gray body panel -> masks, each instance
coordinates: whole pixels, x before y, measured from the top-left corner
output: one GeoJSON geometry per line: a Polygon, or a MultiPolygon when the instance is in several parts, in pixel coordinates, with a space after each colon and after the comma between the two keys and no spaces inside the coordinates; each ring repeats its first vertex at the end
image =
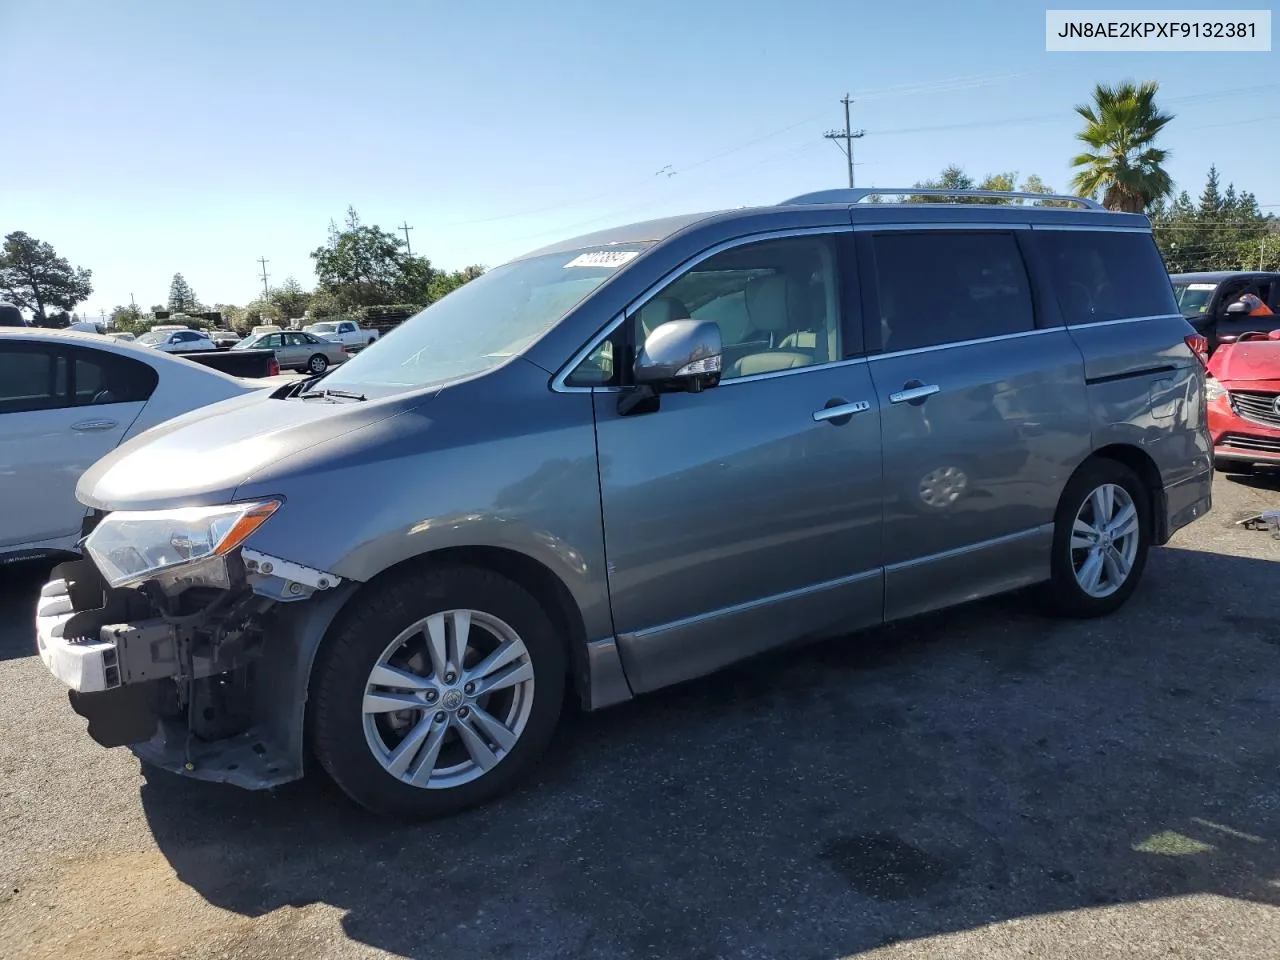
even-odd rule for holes
{"type": "Polygon", "coordinates": [[[886,565],[886,618],[893,619],[1046,579],[1050,568],[1043,528],[1051,524],[1065,481],[1090,452],[1090,425],[1080,354],[1065,329],[1060,328],[871,358],[870,366],[882,408],[884,444],[884,561],[886,565]],[[949,468],[966,478],[962,494],[952,502],[929,501],[928,477],[949,468]],[[940,391],[918,402],[890,403],[889,396],[911,382],[938,386],[940,391]]]}
{"type": "Polygon", "coordinates": [[[729,382],[702,394],[673,394],[662,397],[660,410],[647,414],[618,416],[616,393],[595,394],[601,487],[614,623],[627,674],[636,690],[647,690],[698,675],[776,644],[780,639],[881,622],[880,527],[880,424],[865,360],[729,382]],[[868,409],[843,421],[816,422],[812,414],[832,402],[868,402],[868,409]],[[697,443],[681,444],[680,437],[699,438],[697,443]]]}

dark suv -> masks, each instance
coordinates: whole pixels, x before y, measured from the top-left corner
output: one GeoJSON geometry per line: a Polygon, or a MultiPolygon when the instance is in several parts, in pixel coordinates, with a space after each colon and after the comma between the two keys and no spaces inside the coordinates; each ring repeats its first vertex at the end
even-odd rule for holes
{"type": "Polygon", "coordinates": [[[1280,272],[1244,272],[1218,271],[1172,274],[1171,279],[1181,312],[1197,330],[1209,339],[1211,351],[1220,343],[1234,341],[1240,334],[1253,331],[1269,332],[1280,327],[1280,272]],[[1230,309],[1242,295],[1253,293],[1274,312],[1274,316],[1250,317],[1248,309],[1230,309]]]}
{"type": "Polygon", "coordinates": [[[23,327],[27,326],[18,307],[6,302],[0,302],[0,327],[23,327]]]}

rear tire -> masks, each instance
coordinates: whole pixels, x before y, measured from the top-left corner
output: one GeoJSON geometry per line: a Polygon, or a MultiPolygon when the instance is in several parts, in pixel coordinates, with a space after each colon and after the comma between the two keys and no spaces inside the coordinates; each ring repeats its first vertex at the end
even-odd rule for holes
{"type": "Polygon", "coordinates": [[[327,369],[329,365],[329,361],[324,355],[316,354],[311,357],[307,364],[307,371],[314,375],[319,375],[324,373],[327,369]]]}
{"type": "Polygon", "coordinates": [[[321,649],[312,675],[308,716],[310,743],[316,758],[340,788],[361,805],[378,814],[415,820],[446,816],[489,801],[513,788],[535,765],[552,738],[561,710],[566,672],[566,649],[540,604],[522,586],[489,571],[469,566],[417,570],[370,588],[353,603],[321,649]]]}
{"type": "Polygon", "coordinates": [[[1065,487],[1055,518],[1050,580],[1041,587],[1041,596],[1050,614],[1069,618],[1089,618],[1107,615],[1122,607],[1135,591],[1143,573],[1152,538],[1153,522],[1149,493],[1133,470],[1118,462],[1100,457],[1081,466],[1065,487]]]}

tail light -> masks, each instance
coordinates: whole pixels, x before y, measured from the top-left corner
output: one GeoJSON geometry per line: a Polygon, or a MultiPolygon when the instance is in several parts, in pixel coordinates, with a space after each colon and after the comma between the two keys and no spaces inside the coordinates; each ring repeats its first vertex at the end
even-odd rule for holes
{"type": "Polygon", "coordinates": [[[1203,334],[1195,333],[1186,336],[1183,340],[1206,370],[1208,366],[1209,342],[1203,334]]]}
{"type": "Polygon", "coordinates": [[[274,357],[269,360],[268,369],[269,371],[268,376],[277,376],[280,374],[281,370],[278,360],[274,357]]]}

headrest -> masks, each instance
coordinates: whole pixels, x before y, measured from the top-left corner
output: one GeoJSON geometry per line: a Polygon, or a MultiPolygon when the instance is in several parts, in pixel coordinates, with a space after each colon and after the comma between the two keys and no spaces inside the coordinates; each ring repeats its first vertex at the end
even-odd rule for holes
{"type": "Polygon", "coordinates": [[[785,276],[773,275],[754,279],[749,282],[744,291],[747,312],[753,328],[777,333],[787,332],[807,326],[808,312],[803,307],[803,290],[785,276]]]}
{"type": "Polygon", "coordinates": [[[639,312],[639,318],[641,326],[646,337],[655,329],[662,324],[673,320],[690,319],[691,315],[687,306],[677,298],[665,295],[656,297],[643,306],[639,312]]]}

